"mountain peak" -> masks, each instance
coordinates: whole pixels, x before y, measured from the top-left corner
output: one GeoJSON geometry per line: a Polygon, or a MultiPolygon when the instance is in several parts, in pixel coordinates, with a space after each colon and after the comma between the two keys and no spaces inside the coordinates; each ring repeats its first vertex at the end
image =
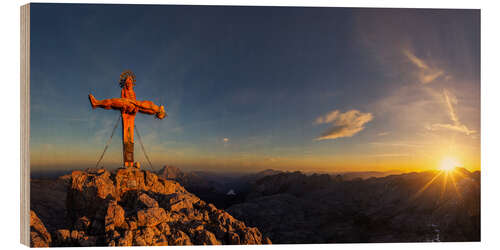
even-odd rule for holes
{"type": "MultiPolygon", "coordinates": [[[[256,228],[248,227],[242,222],[233,218],[230,214],[207,203],[187,191],[177,181],[164,179],[151,172],[133,168],[121,168],[112,172],[102,169],[89,169],[82,171],[73,171],[68,179],[68,191],[66,205],[68,224],[66,228],[60,228],[49,233],[53,236],[49,237],[42,233],[35,238],[39,243],[43,238],[49,246],[120,246],[143,245],[178,245],[249,244],[262,244],[271,243],[267,237],[263,237],[260,231],[256,228]]],[[[32,211],[32,217],[38,232],[43,232],[43,223],[36,216],[36,211],[32,211]]],[[[172,167],[166,167],[163,169],[172,170],[179,169],[172,167]]]]}
{"type": "Polygon", "coordinates": [[[158,175],[159,175],[167,179],[175,179],[179,178],[185,174],[178,168],[173,166],[171,166],[165,165],[159,172],[158,170],[158,175]]]}

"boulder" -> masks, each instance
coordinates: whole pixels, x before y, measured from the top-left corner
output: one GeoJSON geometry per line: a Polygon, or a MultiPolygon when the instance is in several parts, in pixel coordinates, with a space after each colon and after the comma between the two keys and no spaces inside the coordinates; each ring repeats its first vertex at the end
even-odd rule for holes
{"type": "Polygon", "coordinates": [[[193,245],[191,241],[191,240],[187,234],[180,230],[176,230],[170,235],[169,236],[169,245],[193,245]]]}
{"type": "Polygon", "coordinates": [[[138,211],[137,214],[137,224],[139,227],[143,226],[152,227],[157,225],[167,220],[167,215],[164,209],[163,208],[153,207],[155,208],[150,208],[138,211]]]}
{"type": "Polygon", "coordinates": [[[195,234],[195,240],[194,244],[197,245],[221,245],[221,243],[216,237],[213,233],[207,230],[197,230],[195,234]]]}
{"type": "Polygon", "coordinates": [[[107,212],[105,218],[105,231],[112,231],[116,229],[114,228],[122,227],[122,225],[126,224],[125,221],[125,212],[123,208],[119,205],[118,205],[116,201],[112,201],[108,203],[107,212]]]}
{"type": "Polygon", "coordinates": [[[157,201],[147,195],[148,194],[143,193],[139,195],[138,199],[139,203],[138,205],[145,208],[150,208],[157,207],[159,206],[157,201]]]}
{"type": "Polygon", "coordinates": [[[87,216],[88,218],[92,218],[96,217],[103,218],[105,214],[105,210],[107,207],[107,200],[112,199],[116,196],[116,190],[113,182],[110,178],[110,173],[102,168],[98,170],[78,171],[72,171],[71,185],[67,200],[68,213],[72,219],[77,219],[83,216],[87,216]]]}

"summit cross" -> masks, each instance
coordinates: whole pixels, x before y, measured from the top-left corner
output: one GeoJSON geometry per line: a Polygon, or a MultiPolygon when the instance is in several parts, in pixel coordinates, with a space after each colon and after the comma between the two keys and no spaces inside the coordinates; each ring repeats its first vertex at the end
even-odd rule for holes
{"type": "Polygon", "coordinates": [[[163,106],[159,106],[148,100],[141,101],[136,99],[135,93],[133,89],[135,85],[135,76],[133,72],[129,71],[125,71],[120,75],[121,97],[119,98],[115,98],[98,100],[91,94],[88,96],[93,109],[99,108],[119,110],[121,112],[122,122],[123,163],[125,167],[132,167],[134,162],[134,123],[137,112],[151,115],[155,115],[159,119],[163,119],[167,115],[163,106]]]}

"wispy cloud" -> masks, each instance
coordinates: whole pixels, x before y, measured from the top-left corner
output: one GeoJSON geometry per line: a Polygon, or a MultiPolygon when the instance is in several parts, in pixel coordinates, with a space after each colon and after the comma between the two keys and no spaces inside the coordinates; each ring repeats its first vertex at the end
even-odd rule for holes
{"type": "Polygon", "coordinates": [[[475,133],[476,133],[476,131],[468,129],[466,126],[462,124],[458,125],[448,124],[441,124],[437,123],[439,124],[433,124],[429,127],[427,128],[430,130],[435,130],[446,129],[464,133],[467,135],[469,135],[475,133]]]}
{"type": "MultiPolygon", "coordinates": [[[[417,73],[420,82],[424,84],[427,84],[432,82],[441,76],[442,76],[446,75],[444,71],[438,68],[429,66],[425,61],[417,57],[411,52],[410,51],[405,49],[403,52],[410,61],[419,69],[417,73]]],[[[449,76],[445,76],[446,79],[449,79],[449,76]]]]}
{"type": "Polygon", "coordinates": [[[376,135],[378,136],[386,136],[390,134],[390,132],[381,132],[376,135]]]}
{"type": "Polygon", "coordinates": [[[455,109],[454,106],[458,104],[457,98],[450,92],[449,91],[445,89],[442,95],[447,108],[448,113],[452,122],[452,124],[447,124],[439,123],[433,124],[427,127],[430,130],[439,130],[443,129],[450,130],[458,132],[465,133],[466,135],[470,135],[475,133],[477,132],[468,128],[468,127],[461,123],[459,119],[455,109]]]}
{"type": "MultiPolygon", "coordinates": [[[[427,87],[422,88],[433,96],[442,100],[443,100],[446,107],[446,111],[452,123],[436,123],[431,125],[427,125],[426,128],[431,131],[444,130],[449,130],[459,132],[464,134],[469,135],[476,133],[476,131],[470,129],[466,126],[460,121],[456,111],[455,107],[458,103],[457,99],[451,92],[446,89],[444,89],[442,94],[438,92],[434,91],[427,87]]],[[[448,80],[452,77],[439,68],[430,66],[428,63],[414,55],[411,51],[407,50],[403,50],[403,52],[406,56],[418,69],[417,73],[419,80],[422,84],[427,84],[433,82],[440,77],[443,77],[444,80],[448,80]]]]}
{"type": "Polygon", "coordinates": [[[364,129],[365,124],[373,119],[373,115],[370,113],[364,113],[357,110],[350,110],[344,113],[343,113],[338,110],[333,110],[327,114],[319,117],[315,120],[315,124],[331,124],[333,125],[320,135],[316,140],[335,139],[343,137],[351,137],[364,129]]]}
{"type": "Polygon", "coordinates": [[[454,104],[455,106],[458,102],[455,96],[445,89],[443,92],[443,96],[447,107],[448,109],[451,120],[455,123],[460,123],[459,119],[453,106],[454,104]]]}

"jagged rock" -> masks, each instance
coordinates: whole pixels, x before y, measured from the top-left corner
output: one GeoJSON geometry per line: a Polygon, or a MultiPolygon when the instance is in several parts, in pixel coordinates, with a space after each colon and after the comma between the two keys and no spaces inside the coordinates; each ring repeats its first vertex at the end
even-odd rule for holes
{"type": "Polygon", "coordinates": [[[147,246],[146,242],[143,237],[140,236],[136,236],[134,239],[134,245],[139,246],[147,246]]]}
{"type": "Polygon", "coordinates": [[[116,201],[112,201],[108,203],[107,212],[105,218],[105,231],[111,231],[115,230],[116,227],[123,227],[121,226],[125,224],[125,212],[122,207],[118,205],[116,201]]]}
{"type": "Polygon", "coordinates": [[[43,223],[38,217],[35,212],[32,209],[30,212],[30,246],[33,247],[49,247],[52,241],[51,236],[48,232],[43,223]]]}
{"type": "Polygon", "coordinates": [[[252,228],[244,229],[243,237],[241,237],[240,243],[243,244],[258,244],[261,242],[262,236],[256,227],[252,228]]]}
{"type": "Polygon", "coordinates": [[[131,246],[133,242],[133,232],[129,230],[128,230],[124,232],[123,237],[121,237],[118,241],[118,246],[131,246]]]}
{"type": "Polygon", "coordinates": [[[55,246],[70,246],[72,242],[70,232],[68,229],[60,229],[55,232],[54,242],[55,246]]]}
{"type": "MultiPolygon", "coordinates": [[[[187,191],[177,181],[160,178],[155,174],[135,168],[121,168],[112,173],[103,169],[88,169],[84,171],[75,171],[67,177],[68,194],[66,201],[66,208],[69,222],[68,229],[61,228],[54,231],[55,239],[53,244],[50,243],[50,235],[46,230],[33,236],[39,246],[129,246],[180,245],[231,244],[236,241],[229,241],[230,238],[238,237],[242,244],[252,244],[271,243],[262,238],[261,233],[255,228],[247,228],[244,223],[236,220],[232,216],[210,204],[206,203],[187,191]],[[219,231],[210,231],[215,229],[219,231]]],[[[36,225],[42,224],[40,220],[36,225]]]]}
{"type": "Polygon", "coordinates": [[[136,230],[137,228],[137,222],[134,220],[129,220],[128,223],[129,226],[129,230],[136,230]]]}
{"type": "Polygon", "coordinates": [[[147,195],[148,194],[143,193],[139,195],[138,200],[140,204],[138,205],[141,206],[142,206],[146,208],[150,208],[157,207],[159,206],[157,201],[147,195]]]}
{"type": "Polygon", "coordinates": [[[71,232],[70,236],[73,241],[77,241],[85,235],[85,232],[83,231],[74,230],[72,231],[71,232]]]}
{"type": "Polygon", "coordinates": [[[170,227],[168,223],[164,222],[158,225],[158,229],[159,229],[161,234],[165,235],[169,235],[171,234],[170,229],[170,227]]]}
{"type": "Polygon", "coordinates": [[[74,225],[75,229],[83,231],[87,231],[89,228],[91,224],[91,222],[86,216],[82,216],[84,217],[81,217],[76,221],[74,225]]]}
{"type": "Polygon", "coordinates": [[[233,232],[229,232],[228,234],[228,238],[229,244],[240,244],[240,239],[239,235],[233,232]]]}
{"type": "Polygon", "coordinates": [[[168,241],[166,236],[162,234],[161,235],[157,237],[155,244],[157,246],[168,246],[168,241]]]}
{"type": "Polygon", "coordinates": [[[191,243],[191,239],[188,236],[187,234],[180,230],[176,230],[170,235],[169,240],[169,245],[194,245],[191,243]]]}
{"type": "Polygon", "coordinates": [[[197,230],[195,234],[196,244],[205,245],[220,245],[221,243],[221,242],[217,240],[216,236],[211,232],[206,230],[197,230]]]}
{"type": "Polygon", "coordinates": [[[146,227],[140,231],[144,240],[146,244],[150,246],[153,245],[153,239],[155,235],[155,229],[154,231],[152,227],[146,227]]]}
{"type": "Polygon", "coordinates": [[[67,229],[60,229],[55,232],[54,242],[51,246],[61,247],[74,246],[81,246],[86,247],[91,246],[95,246],[97,242],[98,237],[89,235],[87,235],[84,231],[76,230],[71,231],[67,229]]]}
{"type": "Polygon", "coordinates": [[[137,225],[139,226],[143,226],[152,227],[157,225],[167,220],[167,215],[164,209],[155,207],[156,208],[150,208],[143,210],[138,211],[137,214],[138,222],[137,220],[137,225]]]}
{"type": "Polygon", "coordinates": [[[199,201],[199,200],[200,199],[193,195],[189,194],[183,194],[175,193],[173,194],[165,197],[162,201],[162,205],[171,211],[173,211],[177,212],[183,209],[190,210],[194,209],[193,208],[193,204],[199,201]]]}
{"type": "Polygon", "coordinates": [[[116,196],[116,190],[112,180],[110,178],[110,173],[102,169],[99,170],[88,170],[87,172],[81,171],[72,171],[71,186],[67,201],[69,207],[68,211],[71,217],[76,219],[85,216],[92,218],[96,218],[103,219],[108,199],[111,199],[116,196]]]}

